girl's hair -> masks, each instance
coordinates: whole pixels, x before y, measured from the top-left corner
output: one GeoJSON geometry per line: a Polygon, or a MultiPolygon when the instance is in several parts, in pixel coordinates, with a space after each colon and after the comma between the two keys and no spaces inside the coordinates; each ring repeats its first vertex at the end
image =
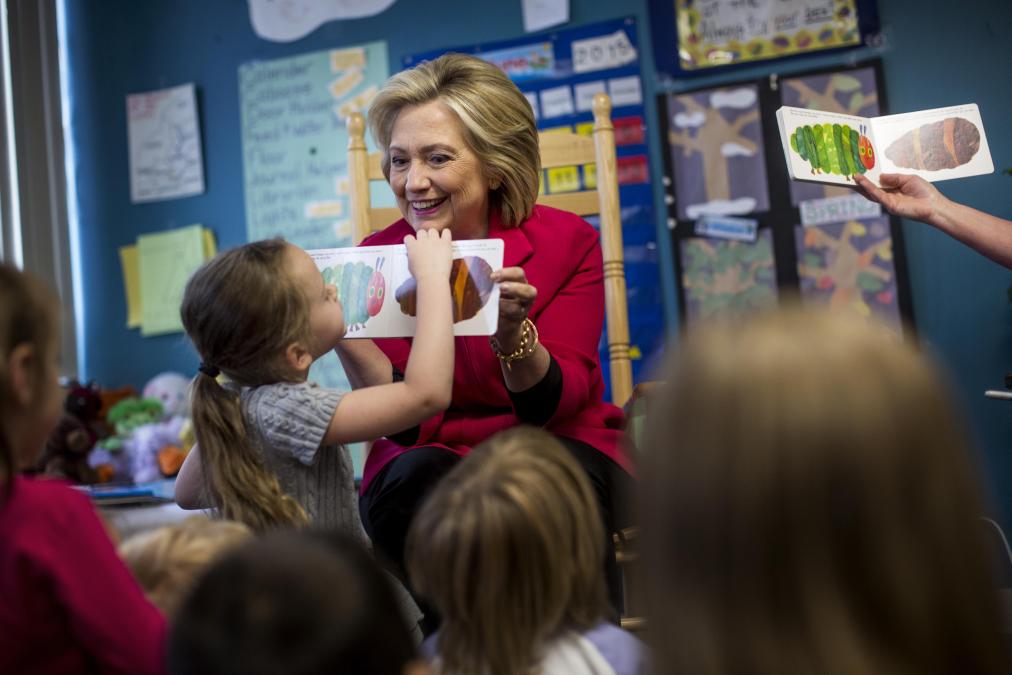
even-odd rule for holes
{"type": "Polygon", "coordinates": [[[210,519],[204,516],[193,516],[181,522],[134,535],[119,545],[119,553],[153,603],[168,616],[174,616],[181,602],[197,579],[210,564],[252,537],[252,532],[248,527],[238,522],[210,519]]]}
{"type": "MultiPolygon", "coordinates": [[[[294,379],[284,355],[289,344],[309,337],[309,301],[290,273],[285,257],[289,245],[281,239],[254,242],[228,250],[202,266],[187,283],[181,307],[182,322],[205,367],[217,369],[237,386],[254,386],[294,379]]],[[[235,387],[222,387],[215,378],[201,371],[193,382],[192,409],[195,431],[209,492],[223,517],[245,523],[256,531],[307,523],[306,512],[296,500],[283,492],[275,474],[270,471],[253,443],[235,387]]]]}
{"type": "MultiPolygon", "coordinates": [[[[21,344],[28,344],[33,346],[39,358],[40,369],[34,374],[39,387],[51,373],[47,373],[45,365],[50,350],[54,349],[58,317],[57,313],[58,301],[54,294],[32,276],[4,263],[0,263],[0,414],[11,414],[15,405],[14,393],[10,388],[9,358],[14,349],[21,344]]],[[[4,430],[0,429],[0,499],[5,498],[18,468],[18,459],[4,430]]]]}
{"type": "Polygon", "coordinates": [[[213,564],[181,606],[171,631],[168,650],[168,671],[174,674],[207,675],[309,675],[348,672],[364,675],[402,675],[405,665],[417,658],[414,645],[394,594],[392,578],[383,574],[369,554],[356,541],[343,534],[304,530],[272,532],[231,552],[213,564]]]}
{"type": "Polygon", "coordinates": [[[724,674],[823,673],[976,674],[1011,672],[999,634],[1000,623],[979,518],[982,513],[964,434],[938,376],[918,353],[885,330],[853,315],[808,312],[791,308],[737,323],[721,322],[690,331],[666,372],[667,388],[651,405],[644,461],[644,543],[647,555],[650,629],[659,673],[724,674]]]}
{"type": "Polygon", "coordinates": [[[520,428],[501,433],[480,445],[442,480],[414,519],[406,543],[406,556],[410,578],[421,595],[431,598],[443,617],[437,646],[444,672],[513,675],[529,672],[545,642],[566,628],[587,628],[599,622],[607,611],[603,576],[604,534],[595,496],[582,467],[559,441],[540,429],[520,428]]]}
{"type": "Polygon", "coordinates": [[[432,61],[423,62],[390,78],[370,105],[368,119],[372,135],[383,152],[381,166],[388,179],[390,172],[389,146],[397,117],[404,108],[438,100],[448,106],[463,122],[466,142],[482,163],[486,176],[496,188],[489,192],[491,208],[499,213],[504,226],[516,226],[530,216],[539,190],[540,170],[539,138],[531,105],[512,81],[497,67],[477,57],[450,52],[432,61]]]}

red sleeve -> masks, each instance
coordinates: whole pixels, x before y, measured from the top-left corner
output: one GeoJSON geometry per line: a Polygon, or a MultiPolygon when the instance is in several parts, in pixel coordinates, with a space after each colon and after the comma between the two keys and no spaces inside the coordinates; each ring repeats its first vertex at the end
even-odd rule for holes
{"type": "Polygon", "coordinates": [[[568,419],[586,407],[594,394],[591,384],[601,376],[592,376],[599,368],[597,356],[604,320],[603,258],[596,234],[587,238],[591,246],[573,252],[583,255],[574,272],[553,297],[547,301],[542,311],[534,318],[540,341],[560,365],[563,383],[561,397],[555,413],[549,422],[568,419]]]}
{"type": "Polygon", "coordinates": [[[149,602],[116,551],[101,521],[88,499],[84,495],[69,494],[50,524],[47,550],[40,553],[50,558],[40,562],[50,575],[54,593],[66,609],[70,628],[92,656],[101,673],[157,674],[165,672],[165,619],[159,610],[149,602]]]}

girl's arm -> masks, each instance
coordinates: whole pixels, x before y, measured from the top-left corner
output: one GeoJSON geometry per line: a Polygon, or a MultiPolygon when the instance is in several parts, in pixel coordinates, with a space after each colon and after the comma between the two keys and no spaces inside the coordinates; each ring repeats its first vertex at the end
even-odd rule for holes
{"type": "Polygon", "coordinates": [[[388,384],[392,382],[392,366],[389,359],[375,344],[371,339],[355,339],[353,340],[342,340],[337,346],[335,350],[353,389],[388,384]]]}
{"type": "Polygon", "coordinates": [[[180,508],[187,510],[210,508],[212,505],[208,503],[205,480],[203,474],[198,445],[195,444],[188,453],[176,478],[174,490],[175,499],[180,508]]]}
{"type": "Polygon", "coordinates": [[[454,356],[452,310],[448,281],[452,259],[451,235],[447,228],[440,233],[432,230],[419,230],[416,238],[409,235],[405,238],[408,254],[409,268],[417,283],[417,327],[402,382],[392,382],[390,367],[387,360],[387,384],[362,388],[346,394],[336,408],[323,441],[325,445],[369,440],[408,429],[446,408],[450,402],[453,378],[454,356]]]}

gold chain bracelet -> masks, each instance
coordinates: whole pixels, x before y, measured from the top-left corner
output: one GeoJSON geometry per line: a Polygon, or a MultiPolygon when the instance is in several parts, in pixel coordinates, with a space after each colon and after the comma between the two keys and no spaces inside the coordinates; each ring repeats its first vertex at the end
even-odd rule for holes
{"type": "Polygon", "coordinates": [[[537,329],[533,322],[529,318],[525,318],[522,324],[521,331],[521,337],[518,345],[514,351],[508,354],[502,352],[500,346],[494,336],[489,336],[489,343],[496,357],[506,366],[507,370],[511,370],[511,366],[513,362],[522,360],[532,355],[535,351],[539,343],[539,337],[537,329]]]}

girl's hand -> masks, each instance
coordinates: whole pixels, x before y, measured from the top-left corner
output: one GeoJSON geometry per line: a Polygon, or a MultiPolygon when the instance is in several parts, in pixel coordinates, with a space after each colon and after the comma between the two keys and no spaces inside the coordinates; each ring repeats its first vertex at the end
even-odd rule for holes
{"type": "Polygon", "coordinates": [[[414,278],[420,282],[422,279],[437,278],[448,284],[452,261],[452,236],[448,227],[440,231],[430,229],[417,231],[415,235],[408,235],[403,239],[407,250],[409,270],[414,278]]]}
{"type": "Polygon", "coordinates": [[[537,289],[528,283],[524,270],[520,267],[508,267],[492,273],[492,281],[499,283],[500,294],[498,326],[494,337],[500,348],[508,352],[516,348],[520,341],[522,323],[527,317],[537,295],[537,289]]]}

